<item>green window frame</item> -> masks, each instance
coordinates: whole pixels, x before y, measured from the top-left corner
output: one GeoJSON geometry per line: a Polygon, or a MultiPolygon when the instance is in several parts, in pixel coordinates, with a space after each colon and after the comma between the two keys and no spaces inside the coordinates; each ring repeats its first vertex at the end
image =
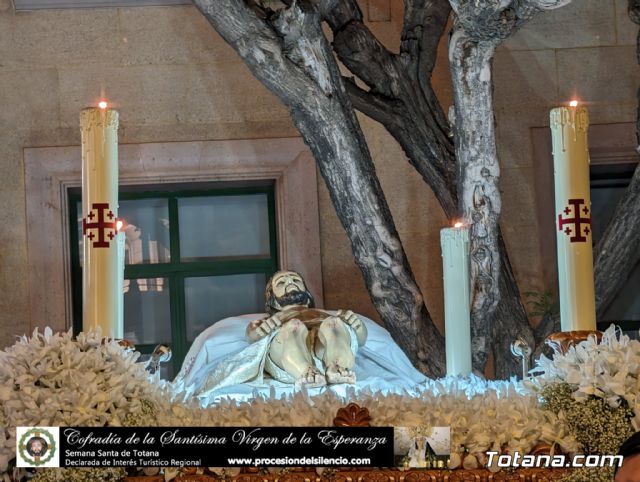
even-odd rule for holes
{"type": "MultiPolygon", "coordinates": [[[[174,187],[170,185],[152,187],[148,186],[128,186],[120,189],[119,198],[122,201],[165,198],[168,204],[170,243],[170,262],[166,263],[125,265],[124,279],[157,278],[167,278],[169,282],[169,296],[172,342],[171,341],[173,372],[177,374],[190,347],[186,334],[185,293],[184,278],[248,274],[264,274],[267,280],[278,270],[278,253],[274,184],[239,187],[218,183],[213,187],[209,184],[192,183],[187,185],[181,184],[174,187]],[[183,198],[198,197],[236,196],[266,193],[268,206],[269,242],[269,257],[224,258],[202,261],[181,261],[178,200],[183,198]]],[[[74,335],[82,331],[82,268],[80,262],[79,236],[76,223],[79,218],[78,205],[81,200],[81,188],[69,188],[68,193],[70,224],[72,295],[73,302],[72,311],[74,335]]],[[[144,354],[149,354],[155,349],[155,344],[136,345],[136,350],[144,354]]]]}

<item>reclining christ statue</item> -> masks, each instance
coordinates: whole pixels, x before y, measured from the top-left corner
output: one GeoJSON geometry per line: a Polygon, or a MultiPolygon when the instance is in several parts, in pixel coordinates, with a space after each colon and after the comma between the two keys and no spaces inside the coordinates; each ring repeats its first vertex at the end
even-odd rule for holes
{"type": "Polygon", "coordinates": [[[175,387],[206,402],[211,401],[216,393],[234,394],[233,386],[249,385],[256,387],[272,386],[310,389],[343,384],[356,385],[356,374],[359,370],[368,381],[367,386],[370,390],[377,383],[400,379],[404,389],[425,379],[413,367],[385,330],[374,323],[347,310],[332,312],[317,309],[301,275],[292,271],[281,271],[274,274],[267,284],[265,292],[267,315],[248,315],[220,321],[198,336],[186,357],[183,367],[173,383],[175,387]],[[237,340],[239,326],[243,321],[242,340],[237,340]],[[355,358],[361,348],[365,356],[355,358]],[[369,350],[364,346],[368,343],[374,347],[369,350]]]}
{"type": "Polygon", "coordinates": [[[254,321],[247,326],[247,337],[252,343],[269,336],[270,342],[264,368],[274,379],[299,385],[320,386],[330,383],[356,383],[355,374],[353,370],[357,349],[365,343],[367,336],[367,330],[363,322],[351,311],[340,311],[335,315],[313,308],[313,299],[299,273],[288,271],[282,271],[276,273],[267,284],[266,295],[266,307],[271,317],[254,321]]]}

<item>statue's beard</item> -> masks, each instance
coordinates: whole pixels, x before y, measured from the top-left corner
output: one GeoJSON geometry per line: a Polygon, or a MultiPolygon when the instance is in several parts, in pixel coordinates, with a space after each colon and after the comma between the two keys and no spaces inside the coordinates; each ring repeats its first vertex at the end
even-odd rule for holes
{"type": "Polygon", "coordinates": [[[281,309],[290,306],[296,306],[300,305],[305,306],[309,306],[314,302],[309,292],[305,291],[293,291],[276,298],[277,303],[281,309]]]}

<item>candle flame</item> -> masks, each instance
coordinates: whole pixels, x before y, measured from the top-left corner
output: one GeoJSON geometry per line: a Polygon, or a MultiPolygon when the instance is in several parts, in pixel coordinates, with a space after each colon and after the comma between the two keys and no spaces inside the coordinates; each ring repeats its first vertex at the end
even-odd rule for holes
{"type": "Polygon", "coordinates": [[[105,101],[103,100],[98,103],[98,107],[103,110],[104,110],[108,107],[108,103],[105,101]]]}
{"type": "Polygon", "coordinates": [[[578,102],[577,100],[574,100],[570,101],[570,106],[572,107],[576,107],[578,106],[578,102]]]}
{"type": "Polygon", "coordinates": [[[116,228],[118,232],[120,232],[124,226],[125,224],[123,220],[119,219],[118,219],[116,223],[116,228]]]}
{"type": "Polygon", "coordinates": [[[454,225],[455,228],[459,228],[463,227],[463,223],[458,221],[454,225]]]}

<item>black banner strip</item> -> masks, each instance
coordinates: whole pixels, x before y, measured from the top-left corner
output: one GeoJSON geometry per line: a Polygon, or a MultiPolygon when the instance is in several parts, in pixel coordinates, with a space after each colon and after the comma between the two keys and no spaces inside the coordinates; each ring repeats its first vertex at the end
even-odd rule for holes
{"type": "Polygon", "coordinates": [[[214,467],[271,466],[337,466],[390,467],[394,466],[393,427],[60,427],[60,467],[173,467],[196,466],[214,467]]]}

